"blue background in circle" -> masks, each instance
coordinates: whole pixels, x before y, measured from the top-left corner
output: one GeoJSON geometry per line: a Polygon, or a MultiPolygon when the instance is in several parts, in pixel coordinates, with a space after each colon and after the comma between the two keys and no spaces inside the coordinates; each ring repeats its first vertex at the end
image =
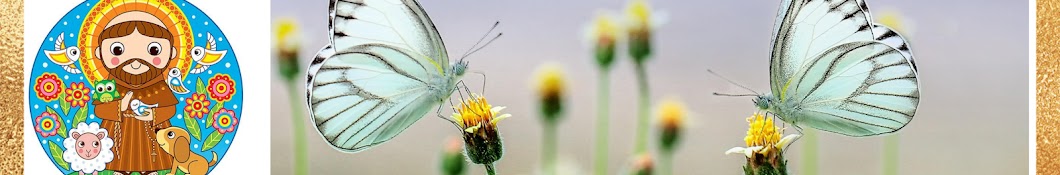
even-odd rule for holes
{"type": "MultiPolygon", "coordinates": [[[[192,149],[194,153],[202,156],[209,160],[213,159],[211,152],[216,152],[218,165],[227,152],[242,121],[241,109],[243,100],[243,84],[235,53],[224,34],[211,19],[196,7],[184,0],[172,0],[184,13],[191,26],[191,32],[194,36],[194,46],[205,46],[207,41],[206,33],[212,34],[217,43],[217,50],[227,50],[225,57],[219,62],[209,67],[206,72],[195,74],[188,74],[182,83],[193,93],[183,94],[174,94],[179,101],[176,107],[177,112],[170,120],[171,126],[187,128],[183,115],[184,101],[195,92],[196,81],[200,79],[207,85],[210,78],[216,74],[228,74],[235,83],[235,93],[229,101],[225,102],[223,108],[234,111],[237,122],[234,131],[224,135],[219,143],[213,148],[204,152],[200,150],[204,139],[216,130],[211,126],[207,126],[205,122],[207,116],[197,120],[200,126],[201,134],[199,139],[191,138],[192,149]]],[[[33,63],[28,85],[29,122],[33,122],[33,128],[37,127],[35,118],[46,111],[49,106],[59,113],[63,113],[59,106],[61,99],[57,99],[47,103],[36,97],[36,92],[33,88],[36,84],[35,79],[45,73],[55,73],[63,82],[65,88],[76,82],[85,83],[86,88],[92,89],[92,85],[85,78],[83,74],[75,74],[69,73],[50,61],[43,51],[48,50],[60,50],[54,48],[55,40],[60,33],[64,33],[64,43],[68,47],[77,45],[81,24],[88,12],[97,1],[86,2],[80,4],[63,16],[51,30],[38,49],[33,63]]],[[[43,137],[33,129],[25,132],[34,132],[46,155],[26,155],[48,157],[64,175],[75,171],[61,168],[55,161],[64,161],[60,159],[51,159],[51,153],[48,147],[48,142],[55,142],[58,146],[62,147],[63,138],[57,135],[47,137],[43,137]]],[[[67,115],[57,114],[63,121],[62,126],[67,128],[68,132],[77,124],[71,123],[78,108],[71,107],[67,115]]],[[[89,115],[85,123],[102,122],[93,113],[93,108],[90,100],[87,105],[89,115]]],[[[217,102],[210,99],[212,108],[217,102]]],[[[209,170],[214,169],[216,165],[209,170]]]]}

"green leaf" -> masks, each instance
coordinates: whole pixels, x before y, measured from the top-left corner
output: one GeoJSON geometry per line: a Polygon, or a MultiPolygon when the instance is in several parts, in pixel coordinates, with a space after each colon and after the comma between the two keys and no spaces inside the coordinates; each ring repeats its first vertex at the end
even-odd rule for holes
{"type": "Polygon", "coordinates": [[[49,149],[52,160],[64,170],[70,169],[68,162],[66,162],[63,159],[62,155],[64,150],[54,142],[50,141],[49,142],[49,149]]]}
{"type": "Polygon", "coordinates": [[[206,124],[208,126],[206,127],[213,126],[214,122],[214,117],[213,117],[224,105],[224,103],[222,102],[217,102],[214,106],[210,111],[208,116],[206,116],[204,117],[207,118],[206,124]]]}
{"type": "Polygon", "coordinates": [[[73,121],[71,125],[75,125],[79,123],[86,122],[88,114],[87,107],[80,107],[75,114],[73,121]]]}
{"type": "Polygon", "coordinates": [[[208,136],[203,140],[203,145],[201,151],[205,152],[206,151],[211,149],[217,145],[221,140],[224,135],[225,134],[221,134],[218,132],[214,131],[208,136]]]}
{"type": "Polygon", "coordinates": [[[197,141],[201,138],[201,133],[200,126],[197,120],[193,117],[189,116],[187,112],[185,112],[183,117],[188,131],[197,141]]]}
{"type": "Polygon", "coordinates": [[[59,101],[62,112],[60,116],[66,116],[68,113],[69,115],[70,103],[66,101],[65,102],[66,93],[62,93],[61,91],[58,101],[59,101]]]}
{"type": "MultiPolygon", "coordinates": [[[[69,124],[63,122],[62,116],[57,116],[56,119],[56,123],[60,123],[58,124],[62,126],[61,127],[57,127],[57,131],[58,135],[64,138],[68,137],[67,136],[67,128],[69,124]]],[[[46,111],[53,114],[58,114],[55,110],[50,107],[46,107],[46,111]]]]}
{"type": "Polygon", "coordinates": [[[198,78],[196,85],[196,93],[202,94],[206,94],[206,87],[204,83],[201,78],[198,78]]]}

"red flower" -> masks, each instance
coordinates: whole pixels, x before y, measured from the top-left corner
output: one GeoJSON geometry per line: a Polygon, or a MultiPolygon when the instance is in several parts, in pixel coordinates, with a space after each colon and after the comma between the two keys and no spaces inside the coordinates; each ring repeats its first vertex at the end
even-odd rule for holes
{"type": "Polygon", "coordinates": [[[210,98],[216,100],[220,102],[224,102],[230,100],[233,95],[236,91],[234,82],[229,75],[225,74],[218,74],[209,79],[209,84],[207,88],[210,94],[210,98]]]}
{"type": "Polygon", "coordinates": [[[58,78],[56,74],[52,73],[45,73],[40,76],[36,78],[35,83],[34,89],[38,98],[46,102],[56,100],[63,89],[63,84],[62,80],[58,78]]]}
{"type": "Polygon", "coordinates": [[[186,104],[184,110],[187,113],[188,117],[192,117],[201,119],[204,116],[209,112],[210,101],[205,98],[207,98],[205,94],[193,93],[190,98],[186,99],[186,104]]]}
{"type": "Polygon", "coordinates": [[[72,107],[85,107],[87,102],[90,98],[89,93],[90,89],[86,88],[84,83],[78,82],[76,83],[72,83],[65,91],[66,96],[64,100],[69,103],[70,103],[72,107]]]}

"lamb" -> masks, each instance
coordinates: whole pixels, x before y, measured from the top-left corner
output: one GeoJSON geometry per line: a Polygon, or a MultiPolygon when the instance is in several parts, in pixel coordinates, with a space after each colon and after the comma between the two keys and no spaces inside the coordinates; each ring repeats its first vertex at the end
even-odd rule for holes
{"type": "Polygon", "coordinates": [[[80,175],[90,174],[95,175],[100,171],[104,170],[106,165],[114,159],[114,155],[111,149],[115,142],[109,137],[105,128],[100,128],[98,123],[87,124],[82,122],[77,124],[77,126],[70,131],[70,136],[63,141],[63,144],[66,149],[63,154],[63,160],[71,164],[71,170],[78,171],[80,175]]]}

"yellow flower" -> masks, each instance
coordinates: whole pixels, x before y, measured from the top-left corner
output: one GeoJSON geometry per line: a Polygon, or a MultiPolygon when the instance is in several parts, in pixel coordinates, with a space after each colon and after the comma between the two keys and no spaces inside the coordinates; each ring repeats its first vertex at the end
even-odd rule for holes
{"type": "Polygon", "coordinates": [[[278,19],[276,29],[275,27],[277,46],[281,48],[289,47],[297,45],[297,41],[292,41],[297,39],[298,31],[298,26],[297,22],[293,19],[288,18],[278,19]]]}
{"type": "Polygon", "coordinates": [[[301,72],[298,56],[300,47],[298,29],[298,25],[295,20],[286,18],[278,20],[275,29],[276,35],[276,46],[277,52],[276,54],[278,69],[281,76],[290,82],[293,82],[294,78],[301,72]]]}
{"type": "Polygon", "coordinates": [[[886,10],[881,13],[878,17],[877,23],[887,26],[895,30],[896,32],[905,33],[907,29],[906,28],[906,27],[902,25],[904,24],[903,19],[900,14],[896,11],[890,10],[886,10]]]}
{"type": "Polygon", "coordinates": [[[739,153],[743,153],[752,165],[766,164],[777,165],[781,163],[782,150],[790,143],[801,135],[794,134],[781,137],[783,128],[779,128],[775,126],[774,121],[772,117],[767,117],[760,113],[755,113],[752,117],[748,118],[749,126],[747,135],[744,139],[747,147],[735,147],[726,151],[726,154],[739,153]]]}
{"type": "Polygon", "coordinates": [[[627,23],[627,28],[629,47],[629,52],[636,63],[639,64],[645,62],[648,57],[652,52],[651,39],[653,30],[661,21],[651,8],[646,0],[631,0],[626,9],[627,23]]]}
{"type": "Polygon", "coordinates": [[[536,85],[541,102],[541,111],[546,122],[553,123],[558,121],[558,114],[562,112],[563,100],[565,85],[564,74],[559,64],[553,63],[546,63],[538,69],[536,77],[536,85]]]}
{"type": "Polygon", "coordinates": [[[595,36],[597,41],[602,44],[609,43],[613,44],[617,40],[619,27],[615,23],[612,16],[604,12],[600,12],[594,22],[593,29],[593,36],[595,36]]]}
{"type": "Polygon", "coordinates": [[[456,109],[457,113],[452,114],[452,118],[463,134],[465,145],[466,155],[473,163],[480,164],[487,164],[492,163],[500,159],[503,154],[502,142],[497,129],[497,123],[501,120],[510,117],[510,114],[495,115],[506,107],[494,107],[488,103],[484,97],[476,94],[471,94],[470,98],[460,104],[456,109]]]}
{"type": "Polygon", "coordinates": [[[681,130],[685,127],[685,123],[687,112],[683,103],[674,99],[668,99],[670,100],[665,100],[659,105],[657,114],[660,131],[660,148],[666,151],[672,151],[676,144],[680,138],[681,130]]]}
{"type": "Polygon", "coordinates": [[[642,27],[650,29],[651,25],[651,19],[652,11],[649,6],[646,0],[632,0],[626,10],[631,23],[631,27],[636,28],[640,28],[642,27]]]}
{"type": "Polygon", "coordinates": [[[606,12],[599,12],[595,20],[591,26],[589,32],[590,41],[593,42],[595,49],[595,55],[598,65],[605,69],[610,67],[614,63],[615,46],[619,36],[618,35],[620,29],[616,24],[611,14],[606,12]]]}

